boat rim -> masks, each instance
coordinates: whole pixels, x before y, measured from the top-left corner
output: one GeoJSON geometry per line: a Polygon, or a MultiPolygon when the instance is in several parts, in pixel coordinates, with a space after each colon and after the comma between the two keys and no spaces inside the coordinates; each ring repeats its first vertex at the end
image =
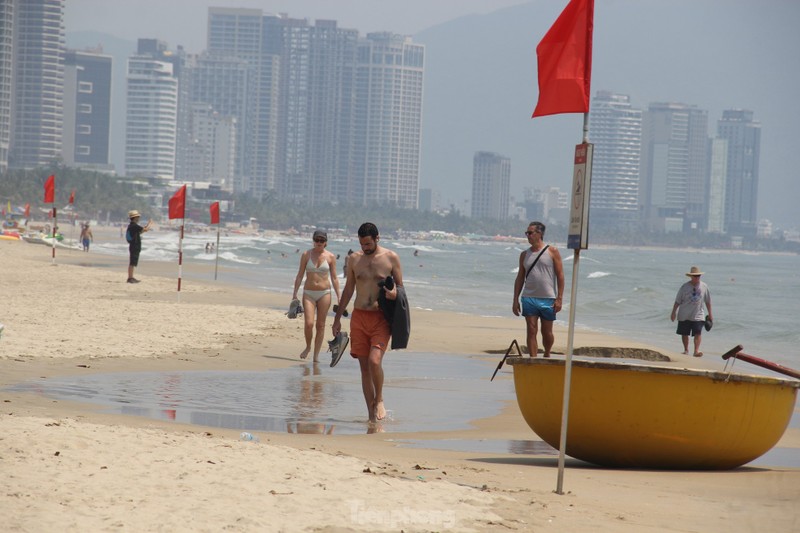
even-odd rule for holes
{"type": "MultiPolygon", "coordinates": [[[[716,381],[726,381],[771,384],[787,386],[794,388],[800,388],[800,380],[789,378],[737,373],[730,371],[721,371],[680,367],[634,363],[626,361],[620,362],[601,361],[588,359],[578,356],[572,356],[572,366],[594,369],[615,370],[627,370],[637,372],[647,372],[661,374],[706,377],[716,381]]],[[[529,365],[562,366],[567,362],[565,358],[538,358],[514,356],[507,359],[507,364],[514,365],[529,365]]]]}

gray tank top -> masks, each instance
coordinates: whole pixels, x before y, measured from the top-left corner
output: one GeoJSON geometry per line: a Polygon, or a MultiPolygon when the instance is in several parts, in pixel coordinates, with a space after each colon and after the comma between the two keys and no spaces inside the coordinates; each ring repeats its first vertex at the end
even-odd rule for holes
{"type": "MultiPolygon", "coordinates": [[[[549,249],[543,253],[534,267],[526,277],[524,286],[521,297],[547,298],[556,298],[556,281],[553,260],[549,249]]],[[[526,271],[530,268],[536,258],[541,250],[533,251],[528,248],[523,264],[526,271]]]]}

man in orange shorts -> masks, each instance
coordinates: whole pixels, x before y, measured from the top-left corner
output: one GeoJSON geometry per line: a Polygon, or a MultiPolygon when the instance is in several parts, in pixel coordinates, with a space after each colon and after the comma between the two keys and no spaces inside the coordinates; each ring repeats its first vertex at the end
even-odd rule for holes
{"type": "Polygon", "coordinates": [[[360,226],[358,233],[361,250],[351,255],[345,268],[346,282],[332,326],[333,336],[338,335],[341,330],[340,318],[355,293],[354,309],[351,316],[351,329],[350,336],[351,356],[359,360],[362,382],[362,389],[368,410],[370,423],[374,423],[385,418],[386,414],[382,393],[384,378],[382,359],[389,345],[391,329],[378,305],[379,295],[382,290],[388,300],[395,300],[397,296],[397,286],[403,286],[402,273],[399,257],[396,253],[379,245],[379,232],[374,224],[367,222],[360,226]],[[390,290],[380,284],[388,275],[393,277],[394,285],[390,290]]]}

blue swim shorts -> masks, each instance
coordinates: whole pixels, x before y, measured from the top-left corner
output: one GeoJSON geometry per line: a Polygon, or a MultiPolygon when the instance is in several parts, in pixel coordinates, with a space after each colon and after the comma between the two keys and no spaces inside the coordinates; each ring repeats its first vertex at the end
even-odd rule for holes
{"type": "Polygon", "coordinates": [[[542,320],[552,321],[556,321],[556,313],[554,309],[555,298],[544,298],[522,297],[522,316],[536,316],[541,317],[542,320]]]}

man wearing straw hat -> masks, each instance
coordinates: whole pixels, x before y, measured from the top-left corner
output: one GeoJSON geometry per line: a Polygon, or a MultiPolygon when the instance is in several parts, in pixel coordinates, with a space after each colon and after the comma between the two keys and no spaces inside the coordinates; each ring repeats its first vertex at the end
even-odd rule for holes
{"type": "Polygon", "coordinates": [[[691,279],[682,285],[678,290],[671,315],[671,321],[675,321],[677,316],[678,323],[676,333],[682,336],[683,354],[688,354],[690,333],[694,338],[694,357],[701,357],[703,353],[700,349],[702,331],[705,325],[709,330],[713,319],[710,291],[708,286],[699,279],[704,273],[696,266],[692,266],[690,271],[685,274],[691,279]],[[704,303],[708,313],[708,327],[703,312],[704,303]]]}
{"type": "Polygon", "coordinates": [[[126,239],[129,244],[130,261],[129,262],[127,283],[139,283],[140,280],[134,278],[134,270],[138,265],[138,261],[141,250],[141,234],[150,230],[151,220],[143,227],[138,224],[140,217],[140,213],[136,210],[131,210],[128,214],[130,222],[126,232],[126,239]]]}

